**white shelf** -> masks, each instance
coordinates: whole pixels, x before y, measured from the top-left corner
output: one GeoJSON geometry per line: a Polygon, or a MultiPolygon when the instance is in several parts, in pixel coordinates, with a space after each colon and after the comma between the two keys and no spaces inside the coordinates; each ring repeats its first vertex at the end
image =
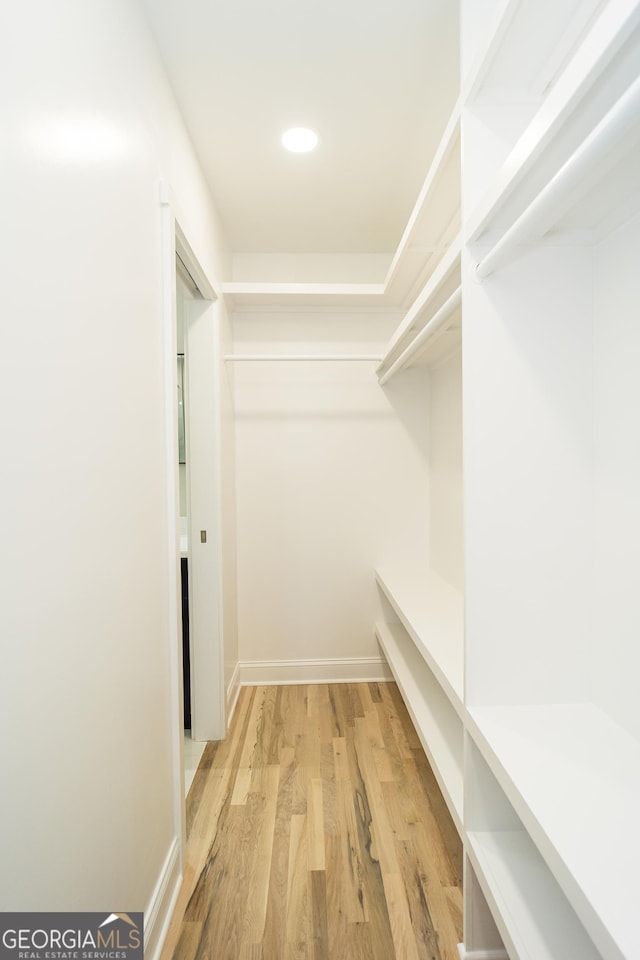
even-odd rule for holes
{"type": "Polygon", "coordinates": [[[416,649],[429,667],[458,715],[464,718],[463,693],[464,660],[463,601],[460,593],[428,567],[415,565],[405,568],[383,565],[376,570],[376,580],[415,645],[416,649]]]}
{"type": "Polygon", "coordinates": [[[458,234],[405,316],[389,342],[377,371],[381,385],[398,370],[403,368],[419,353],[422,359],[428,350],[434,360],[439,357],[439,352],[432,350],[436,343],[442,345],[443,335],[455,333],[457,343],[460,339],[461,313],[461,238],[458,234]]]}
{"type": "Polygon", "coordinates": [[[504,831],[469,832],[466,837],[466,851],[498,926],[511,960],[601,960],[600,956],[526,832],[519,830],[504,831]]]}
{"type": "Polygon", "coordinates": [[[387,293],[394,303],[409,305],[434,273],[441,259],[453,243],[461,228],[461,172],[460,105],[458,100],[453,110],[385,279],[387,293]]]}
{"type": "Polygon", "coordinates": [[[375,626],[376,635],[396,681],[458,831],[462,837],[463,791],[463,729],[462,722],[401,624],[378,622],[375,626]]]}
{"type": "Polygon", "coordinates": [[[460,203],[461,185],[460,105],[458,101],[452,113],[426,179],[387,275],[386,282],[387,295],[395,302],[408,306],[407,313],[391,338],[377,372],[382,383],[415,358],[425,359],[429,352],[432,362],[449,351],[452,332],[456,343],[460,339],[461,229],[460,203]],[[408,271],[412,276],[411,282],[407,283],[408,271]]]}
{"type": "Polygon", "coordinates": [[[592,704],[473,708],[467,714],[470,733],[506,795],[605,960],[620,960],[638,955],[637,911],[640,900],[640,834],[634,829],[640,808],[640,743],[592,704]]]}
{"type": "Polygon", "coordinates": [[[506,231],[478,266],[478,275],[483,278],[515,257],[524,244],[538,241],[546,236],[571,235],[575,241],[590,243],[598,241],[640,209],[640,166],[637,155],[637,146],[640,141],[640,76],[631,86],[575,152],[506,231]]]}
{"type": "Polygon", "coordinates": [[[285,305],[300,307],[342,307],[375,307],[385,306],[385,283],[340,283],[268,282],[234,281],[222,283],[222,293],[232,301],[236,307],[278,306],[285,305]]]}
{"type": "Polygon", "coordinates": [[[542,16],[539,0],[497,0],[484,41],[466,80],[464,93],[466,103],[473,99],[481,92],[497,99],[507,90],[510,100],[515,96],[526,102],[540,97],[549,88],[580,42],[597,14],[606,4],[606,0],[556,0],[552,6],[546,6],[542,16]]]}
{"type": "MultiPolygon", "coordinates": [[[[616,104],[637,77],[640,52],[640,3],[636,0],[611,0],[597,18],[578,49],[517,140],[487,192],[469,218],[467,238],[475,242],[501,236],[510,228],[545,189],[564,166],[579,150],[589,135],[615,108],[616,104]]],[[[626,134],[627,157],[619,164],[615,187],[622,195],[636,192],[635,164],[627,160],[637,141],[639,121],[635,118],[626,134]],[[625,182],[620,183],[621,173],[625,182]]],[[[592,190],[594,214],[583,211],[579,219],[591,227],[602,203],[598,188],[592,190]]],[[[611,148],[611,160],[620,160],[620,144],[611,148]]],[[[610,163],[600,181],[610,183],[612,176],[610,163]]],[[[560,223],[565,210],[559,209],[554,221],[560,223]]],[[[574,199],[570,190],[567,195],[570,207],[574,199]]],[[[600,186],[594,176],[591,187],[600,186]]],[[[563,229],[572,230],[570,221],[563,229]]],[[[544,233],[554,224],[545,225],[544,233]]]]}

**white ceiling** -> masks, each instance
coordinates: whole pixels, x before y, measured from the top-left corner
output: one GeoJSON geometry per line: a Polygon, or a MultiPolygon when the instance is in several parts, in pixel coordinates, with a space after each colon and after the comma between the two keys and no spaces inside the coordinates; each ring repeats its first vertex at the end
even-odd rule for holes
{"type": "Polygon", "coordinates": [[[458,0],[140,0],[157,40],[178,101],[222,219],[233,253],[391,253],[396,248],[455,100],[458,87],[458,0]],[[312,154],[290,155],[280,146],[280,134],[290,126],[311,126],[320,136],[320,145],[312,154]]]}

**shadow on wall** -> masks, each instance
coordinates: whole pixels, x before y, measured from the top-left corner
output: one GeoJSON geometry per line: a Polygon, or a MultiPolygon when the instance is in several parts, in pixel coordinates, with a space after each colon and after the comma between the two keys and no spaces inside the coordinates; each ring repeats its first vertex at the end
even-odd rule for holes
{"type": "Polygon", "coordinates": [[[424,368],[414,367],[405,370],[387,383],[382,389],[390,405],[389,416],[396,415],[408,433],[414,445],[426,462],[429,454],[430,389],[430,375],[424,368]]]}

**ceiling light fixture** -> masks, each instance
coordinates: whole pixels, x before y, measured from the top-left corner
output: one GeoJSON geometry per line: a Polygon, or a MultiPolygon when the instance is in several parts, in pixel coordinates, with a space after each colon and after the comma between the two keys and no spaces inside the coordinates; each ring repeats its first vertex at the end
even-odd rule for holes
{"type": "Polygon", "coordinates": [[[291,152],[300,153],[308,152],[312,150],[317,146],[318,140],[317,134],[313,131],[307,128],[298,127],[287,130],[282,136],[282,143],[285,148],[291,152]]]}

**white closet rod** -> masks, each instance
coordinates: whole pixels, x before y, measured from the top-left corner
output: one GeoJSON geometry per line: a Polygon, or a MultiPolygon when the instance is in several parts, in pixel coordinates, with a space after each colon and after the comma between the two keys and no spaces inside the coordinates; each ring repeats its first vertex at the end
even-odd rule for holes
{"type": "Polygon", "coordinates": [[[477,277],[483,279],[510,260],[517,246],[543,235],[557,219],[599,179],[615,163],[620,146],[631,129],[634,140],[640,135],[638,120],[640,113],[640,77],[634,82],[506,232],[476,268],[477,277]]]}
{"type": "Polygon", "coordinates": [[[335,355],[327,354],[250,354],[233,354],[224,356],[226,361],[242,362],[249,361],[294,361],[298,362],[313,361],[325,362],[342,361],[367,361],[378,362],[382,359],[380,355],[350,354],[339,354],[335,355]]]}
{"type": "Polygon", "coordinates": [[[382,387],[393,375],[404,367],[418,350],[445,324],[461,303],[461,287],[459,286],[436,312],[425,326],[411,342],[383,375],[379,377],[379,383],[382,387]]]}

